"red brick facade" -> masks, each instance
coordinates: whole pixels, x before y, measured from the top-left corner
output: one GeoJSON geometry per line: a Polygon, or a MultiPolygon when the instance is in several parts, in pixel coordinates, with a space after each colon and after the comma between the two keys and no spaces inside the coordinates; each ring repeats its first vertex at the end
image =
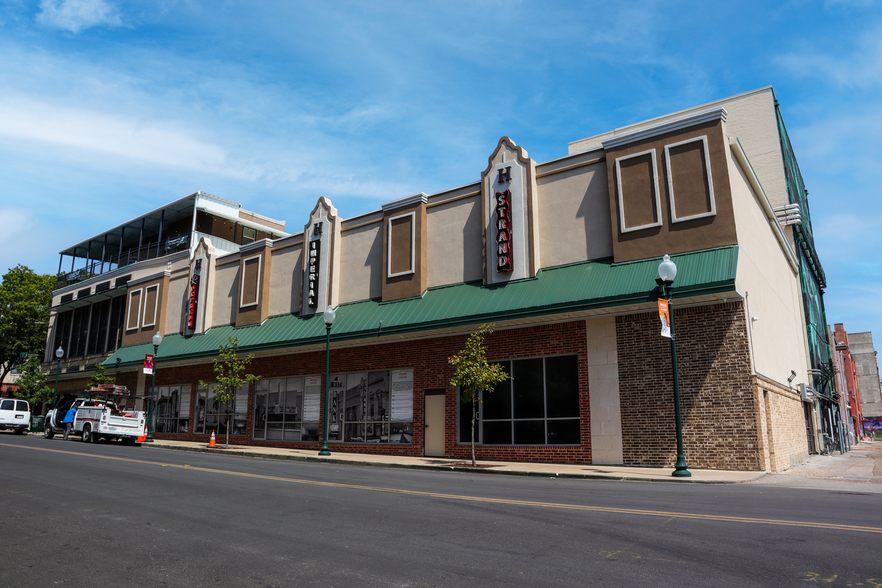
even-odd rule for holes
{"type": "MultiPolygon", "coordinates": [[[[470,445],[457,443],[457,412],[458,400],[455,388],[448,385],[454,371],[447,359],[465,345],[466,335],[336,349],[331,350],[331,373],[408,368],[414,368],[414,436],[412,445],[331,443],[332,451],[359,452],[381,454],[422,455],[424,443],[424,391],[446,389],[446,410],[445,457],[470,458],[470,445]]],[[[487,339],[488,359],[499,360],[569,354],[578,355],[582,446],[475,446],[478,459],[570,463],[591,463],[586,333],[584,321],[566,323],[523,328],[495,332],[487,339]]],[[[267,378],[325,374],[325,351],[255,358],[248,372],[267,378]]],[[[161,356],[158,365],[157,386],[190,384],[192,388],[190,415],[194,414],[195,393],[199,380],[213,381],[212,364],[177,367],[162,367],[161,356]]],[[[245,436],[231,436],[231,443],[255,445],[282,445],[278,442],[253,441],[251,428],[254,408],[253,388],[248,401],[249,418],[245,436]]],[[[285,447],[318,449],[319,444],[314,442],[284,443],[285,447]]],[[[182,438],[205,440],[205,435],[187,435],[182,438]]]]}
{"type": "MultiPolygon", "coordinates": [[[[760,443],[757,432],[757,405],[750,376],[751,372],[745,314],[741,302],[689,308],[678,308],[675,301],[672,311],[676,335],[685,457],[688,465],[694,468],[762,470],[760,443]]],[[[656,312],[616,317],[624,465],[673,467],[676,460],[676,437],[670,340],[660,336],[660,322],[656,312]]]]}

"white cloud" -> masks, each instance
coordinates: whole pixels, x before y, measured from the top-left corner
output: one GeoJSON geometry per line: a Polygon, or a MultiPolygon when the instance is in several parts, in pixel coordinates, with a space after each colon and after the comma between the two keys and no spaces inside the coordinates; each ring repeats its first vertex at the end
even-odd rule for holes
{"type": "Polygon", "coordinates": [[[83,30],[98,26],[104,26],[117,27],[123,25],[117,7],[105,0],[41,0],[40,6],[42,10],[36,17],[37,22],[47,26],[69,31],[75,34],[83,30]]]}
{"type": "Polygon", "coordinates": [[[187,133],[181,125],[171,121],[141,120],[131,117],[81,109],[62,107],[26,99],[7,99],[0,99],[0,136],[52,144],[157,165],[210,171],[222,175],[243,178],[253,175],[246,170],[230,165],[227,151],[221,147],[201,140],[187,133]]]}
{"type": "Polygon", "coordinates": [[[850,53],[835,55],[827,51],[810,50],[783,55],[776,59],[777,63],[797,75],[812,77],[847,88],[871,88],[882,84],[882,30],[878,27],[858,36],[850,53]]]}

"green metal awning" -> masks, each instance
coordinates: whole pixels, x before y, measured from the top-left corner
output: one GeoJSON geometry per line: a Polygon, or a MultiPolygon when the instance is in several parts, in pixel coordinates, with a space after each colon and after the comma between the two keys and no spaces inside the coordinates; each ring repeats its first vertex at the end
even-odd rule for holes
{"type": "MultiPolygon", "coordinates": [[[[536,277],[502,285],[484,286],[478,281],[431,288],[421,297],[388,302],[369,300],[343,304],[337,310],[332,333],[333,341],[347,341],[376,336],[380,320],[383,336],[422,332],[491,322],[506,321],[647,303],[656,300],[655,280],[658,276],[659,258],[616,264],[611,259],[576,263],[540,270],[536,277]]],[[[231,337],[237,337],[241,351],[246,353],[324,344],[326,335],[324,323],[320,313],[306,318],[293,315],[283,315],[269,318],[259,325],[236,327],[229,325],[210,328],[206,333],[187,337],[174,333],[163,338],[159,354],[162,362],[215,357],[219,347],[231,337]]],[[[671,256],[678,267],[674,298],[687,298],[734,291],[737,260],[737,245],[671,256]]],[[[153,353],[151,342],[121,348],[103,363],[107,366],[127,367],[141,364],[145,354],[153,353]]]]}

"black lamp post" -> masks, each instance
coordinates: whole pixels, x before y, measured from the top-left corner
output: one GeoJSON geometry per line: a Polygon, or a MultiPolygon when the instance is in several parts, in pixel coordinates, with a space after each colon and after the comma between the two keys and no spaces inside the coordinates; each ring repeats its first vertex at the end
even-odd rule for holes
{"type": "Polygon", "coordinates": [[[153,370],[150,395],[148,406],[148,411],[147,434],[146,442],[153,442],[154,440],[152,435],[153,429],[152,425],[154,398],[154,392],[157,367],[157,362],[158,348],[163,338],[158,330],[157,333],[153,336],[152,341],[154,349],[153,370]]]}
{"type": "Polygon", "coordinates": [[[672,477],[691,477],[684,456],[679,387],[675,332],[674,328],[672,298],[672,285],[677,273],[676,264],[670,259],[669,255],[664,255],[663,260],[658,267],[659,277],[656,281],[658,285],[661,297],[667,297],[670,327],[672,366],[674,391],[677,447],[677,459],[672,477]]]}
{"type": "Polygon", "coordinates": [[[57,360],[57,366],[55,388],[53,402],[53,409],[57,403],[58,385],[59,381],[60,369],[60,362],[63,357],[64,353],[61,345],[55,352],[57,360]]]}
{"type": "Polygon", "coordinates": [[[323,319],[326,326],[326,364],[325,383],[324,406],[323,433],[323,442],[319,454],[321,456],[330,456],[331,454],[328,446],[329,424],[329,375],[330,353],[330,337],[331,327],[336,317],[335,312],[330,305],[323,313],[323,319]]]}

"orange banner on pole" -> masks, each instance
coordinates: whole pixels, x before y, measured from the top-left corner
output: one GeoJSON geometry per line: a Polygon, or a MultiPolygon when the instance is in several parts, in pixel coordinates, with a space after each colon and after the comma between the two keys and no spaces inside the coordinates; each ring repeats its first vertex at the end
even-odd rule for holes
{"type": "Polygon", "coordinates": [[[661,336],[671,338],[670,317],[669,302],[664,299],[658,299],[658,305],[659,317],[662,323],[661,336]]]}

